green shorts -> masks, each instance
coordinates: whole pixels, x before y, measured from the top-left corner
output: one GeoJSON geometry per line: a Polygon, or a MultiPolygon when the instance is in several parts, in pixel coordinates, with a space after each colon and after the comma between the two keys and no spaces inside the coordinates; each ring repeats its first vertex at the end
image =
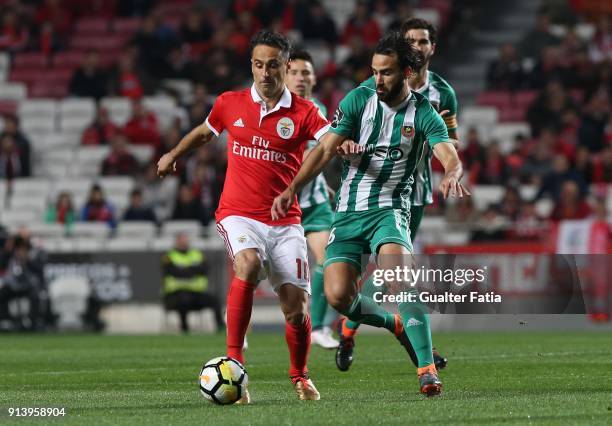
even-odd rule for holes
{"type": "Polygon", "coordinates": [[[334,214],[329,202],[325,202],[320,204],[303,209],[302,214],[302,226],[304,229],[305,234],[312,232],[329,231],[333,221],[334,214]]]}
{"type": "Polygon", "coordinates": [[[425,206],[421,205],[422,206],[411,206],[410,211],[410,232],[411,240],[414,241],[424,214],[425,206]]]}
{"type": "Polygon", "coordinates": [[[326,250],[326,259],[324,267],[337,262],[353,263],[361,272],[364,255],[377,253],[380,246],[386,243],[395,243],[404,246],[411,252],[413,251],[410,235],[409,224],[409,213],[399,209],[384,208],[365,211],[335,213],[335,218],[330,231],[330,236],[326,250]]]}

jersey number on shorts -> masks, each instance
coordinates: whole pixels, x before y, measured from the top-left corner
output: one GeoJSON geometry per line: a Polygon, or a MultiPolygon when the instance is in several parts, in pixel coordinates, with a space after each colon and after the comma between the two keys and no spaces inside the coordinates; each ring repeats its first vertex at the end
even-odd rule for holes
{"type": "Polygon", "coordinates": [[[300,279],[309,280],[309,270],[307,261],[302,259],[296,258],[297,270],[297,278],[300,279]]]}

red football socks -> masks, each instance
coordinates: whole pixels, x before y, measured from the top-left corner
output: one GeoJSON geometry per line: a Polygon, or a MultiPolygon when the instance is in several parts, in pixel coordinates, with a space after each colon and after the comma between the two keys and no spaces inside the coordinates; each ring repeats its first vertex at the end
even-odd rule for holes
{"type": "Polygon", "coordinates": [[[246,332],[250,321],[253,303],[254,292],[256,285],[234,277],[231,283],[227,298],[227,355],[244,364],[243,351],[243,345],[246,332]]]}
{"type": "Polygon", "coordinates": [[[289,377],[304,376],[307,374],[307,362],[309,354],[311,339],[311,320],[309,315],[307,315],[303,323],[299,325],[294,325],[286,321],[285,333],[286,341],[289,349],[290,359],[289,377]]]}

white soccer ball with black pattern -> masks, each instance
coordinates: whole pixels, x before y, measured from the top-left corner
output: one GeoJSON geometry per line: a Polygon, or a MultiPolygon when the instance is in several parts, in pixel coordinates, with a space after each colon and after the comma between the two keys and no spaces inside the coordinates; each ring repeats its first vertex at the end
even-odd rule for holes
{"type": "Polygon", "coordinates": [[[244,395],[246,385],[248,384],[248,376],[246,370],[242,364],[233,358],[227,357],[217,357],[207,362],[203,367],[199,376],[199,384],[200,390],[204,398],[214,403],[223,405],[235,403],[244,395]]]}

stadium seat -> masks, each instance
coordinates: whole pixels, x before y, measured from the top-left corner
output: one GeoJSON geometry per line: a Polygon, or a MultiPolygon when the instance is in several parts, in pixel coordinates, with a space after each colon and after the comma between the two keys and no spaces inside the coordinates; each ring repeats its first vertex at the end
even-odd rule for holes
{"type": "Polygon", "coordinates": [[[29,115],[21,118],[21,127],[23,131],[27,134],[34,133],[51,133],[55,132],[55,117],[49,116],[31,116],[29,115]]]}
{"type": "Polygon", "coordinates": [[[17,53],[13,59],[13,66],[19,68],[43,68],[47,67],[49,61],[48,56],[42,53],[34,52],[17,53]]]}
{"type": "Polygon", "coordinates": [[[100,104],[108,110],[111,119],[115,124],[123,126],[129,119],[131,115],[131,105],[129,100],[125,98],[115,97],[106,97],[101,99],[100,104]]]}
{"type": "Polygon", "coordinates": [[[499,142],[502,153],[507,153],[511,151],[515,148],[515,138],[519,135],[529,136],[531,132],[528,124],[523,122],[517,123],[501,123],[493,127],[491,137],[499,142]]]}
{"type": "Polygon", "coordinates": [[[30,91],[30,95],[34,97],[50,97],[59,99],[68,96],[69,92],[68,87],[68,81],[44,81],[32,85],[30,91]]]}
{"type": "Polygon", "coordinates": [[[111,27],[116,34],[127,36],[131,35],[137,31],[140,27],[141,22],[140,18],[116,18],[111,22],[111,27]]]}
{"type": "Polygon", "coordinates": [[[141,164],[147,164],[152,161],[155,151],[153,147],[149,145],[129,145],[128,150],[135,156],[137,160],[141,164]]]}
{"type": "Polygon", "coordinates": [[[92,17],[90,18],[82,18],[77,20],[75,24],[75,36],[83,35],[87,34],[91,35],[95,35],[99,37],[105,37],[109,29],[108,21],[103,18],[92,17]]]}
{"type": "Polygon", "coordinates": [[[45,197],[49,192],[51,188],[51,183],[48,179],[26,178],[18,178],[13,180],[12,185],[13,194],[19,196],[38,197],[40,196],[45,197]]]}
{"type": "Polygon", "coordinates": [[[176,114],[177,107],[176,102],[173,98],[165,96],[159,96],[155,97],[145,97],[143,103],[146,108],[147,109],[155,114],[159,122],[160,130],[164,131],[170,127],[177,115],[176,114]]]}
{"type": "Polygon", "coordinates": [[[217,250],[224,251],[225,247],[224,242],[219,238],[196,238],[191,238],[191,247],[200,250],[204,251],[209,250],[217,250]]]}
{"type": "Polygon", "coordinates": [[[62,114],[60,117],[60,123],[59,123],[61,131],[70,133],[81,134],[92,122],[92,117],[86,114],[79,115],[79,114],[74,115],[72,114],[62,114]]]}
{"type": "Polygon", "coordinates": [[[153,239],[157,233],[157,229],[154,223],[147,221],[123,221],[118,224],[117,231],[117,237],[128,238],[153,239]]]}
{"type": "Polygon", "coordinates": [[[541,198],[543,199],[538,200],[535,205],[536,212],[540,217],[547,218],[549,217],[554,207],[554,204],[552,200],[545,198],[541,198]]]}
{"type": "Polygon", "coordinates": [[[96,104],[94,98],[69,98],[63,100],[59,102],[59,111],[62,118],[65,116],[75,116],[86,117],[92,122],[95,115],[96,109],[96,104]]]}
{"type": "Polygon", "coordinates": [[[46,194],[35,196],[33,194],[29,194],[21,195],[23,194],[14,193],[9,202],[10,210],[16,212],[31,211],[36,213],[38,217],[38,220],[42,220],[44,212],[47,202],[47,198],[46,194]]]}
{"type": "Polygon", "coordinates": [[[21,119],[29,118],[31,117],[46,118],[50,117],[54,119],[57,113],[57,102],[53,99],[28,99],[20,102],[18,109],[18,114],[21,119]]]}
{"type": "Polygon", "coordinates": [[[124,238],[116,237],[107,241],[105,247],[106,251],[118,252],[133,251],[146,251],[149,246],[148,240],[143,238],[124,238]]]}
{"type": "Polygon", "coordinates": [[[97,253],[105,249],[106,241],[103,237],[88,237],[84,238],[75,238],[74,240],[75,250],[78,252],[93,252],[97,253]]]}
{"type": "Polygon", "coordinates": [[[191,236],[195,236],[200,235],[201,231],[201,226],[200,222],[196,221],[186,220],[177,220],[173,221],[168,221],[164,223],[161,233],[162,237],[174,237],[177,233],[184,232],[191,236]]]}
{"type": "Polygon", "coordinates": [[[63,224],[57,223],[33,223],[29,225],[29,229],[33,236],[43,239],[47,241],[52,241],[56,239],[62,238],[66,232],[66,228],[63,224]]]}
{"type": "Polygon", "coordinates": [[[151,241],[150,245],[150,249],[154,251],[161,252],[165,252],[169,250],[173,247],[174,243],[175,242],[173,237],[161,237],[155,239],[151,241]]]}
{"type": "Polygon", "coordinates": [[[523,90],[515,93],[513,97],[513,101],[516,106],[522,109],[528,108],[535,100],[538,95],[537,91],[531,90],[523,90]]]}
{"type": "Polygon", "coordinates": [[[460,115],[460,119],[465,126],[476,125],[496,125],[498,121],[498,113],[497,109],[493,107],[488,107],[476,106],[474,107],[467,107],[463,109],[460,115]]]}
{"type": "Polygon", "coordinates": [[[34,223],[38,222],[42,222],[42,218],[38,212],[26,210],[25,211],[19,210],[3,210],[0,215],[0,222],[11,231],[14,231],[21,226],[29,226],[34,223]]]}
{"type": "Polygon", "coordinates": [[[75,148],[79,146],[80,142],[81,134],[74,132],[56,132],[45,135],[42,143],[40,144],[50,149],[60,148],[75,148]]]}
{"type": "Polygon", "coordinates": [[[444,244],[456,246],[468,244],[470,239],[470,232],[454,231],[452,232],[445,232],[442,237],[444,244]]]}
{"type": "Polygon", "coordinates": [[[161,84],[165,88],[172,91],[176,92],[179,96],[181,101],[187,104],[192,102],[193,94],[193,84],[190,80],[184,79],[164,79],[161,84]]]}
{"type": "Polygon", "coordinates": [[[492,204],[496,204],[500,202],[504,193],[504,189],[502,186],[492,185],[477,185],[473,187],[472,193],[472,197],[475,205],[478,210],[483,210],[492,204]]]}
{"type": "Polygon", "coordinates": [[[123,193],[127,194],[132,190],[134,186],[134,182],[133,178],[125,176],[108,176],[104,177],[101,177],[98,181],[107,193],[111,191],[123,193]]]}
{"type": "Polygon", "coordinates": [[[27,97],[27,92],[26,85],[22,83],[16,82],[10,82],[6,83],[0,83],[0,100],[5,101],[19,101],[27,97]]]}
{"type": "Polygon", "coordinates": [[[79,50],[68,50],[70,51],[60,52],[56,53],[53,58],[53,63],[54,67],[68,69],[77,67],[81,65],[84,61],[85,55],[86,57],[86,52],[79,50]]]}
{"type": "Polygon", "coordinates": [[[478,105],[485,106],[491,106],[498,107],[510,106],[512,102],[509,92],[503,91],[485,91],[480,93],[477,97],[477,101],[478,105]]]}
{"type": "Polygon", "coordinates": [[[109,234],[109,228],[107,224],[103,222],[78,222],[73,225],[71,232],[74,237],[81,238],[85,238],[95,240],[105,239],[109,234]]]}
{"type": "Polygon", "coordinates": [[[440,14],[437,9],[432,8],[428,8],[420,7],[414,9],[413,16],[416,18],[424,19],[432,23],[435,27],[439,27],[441,19],[440,18],[440,14]]]}

